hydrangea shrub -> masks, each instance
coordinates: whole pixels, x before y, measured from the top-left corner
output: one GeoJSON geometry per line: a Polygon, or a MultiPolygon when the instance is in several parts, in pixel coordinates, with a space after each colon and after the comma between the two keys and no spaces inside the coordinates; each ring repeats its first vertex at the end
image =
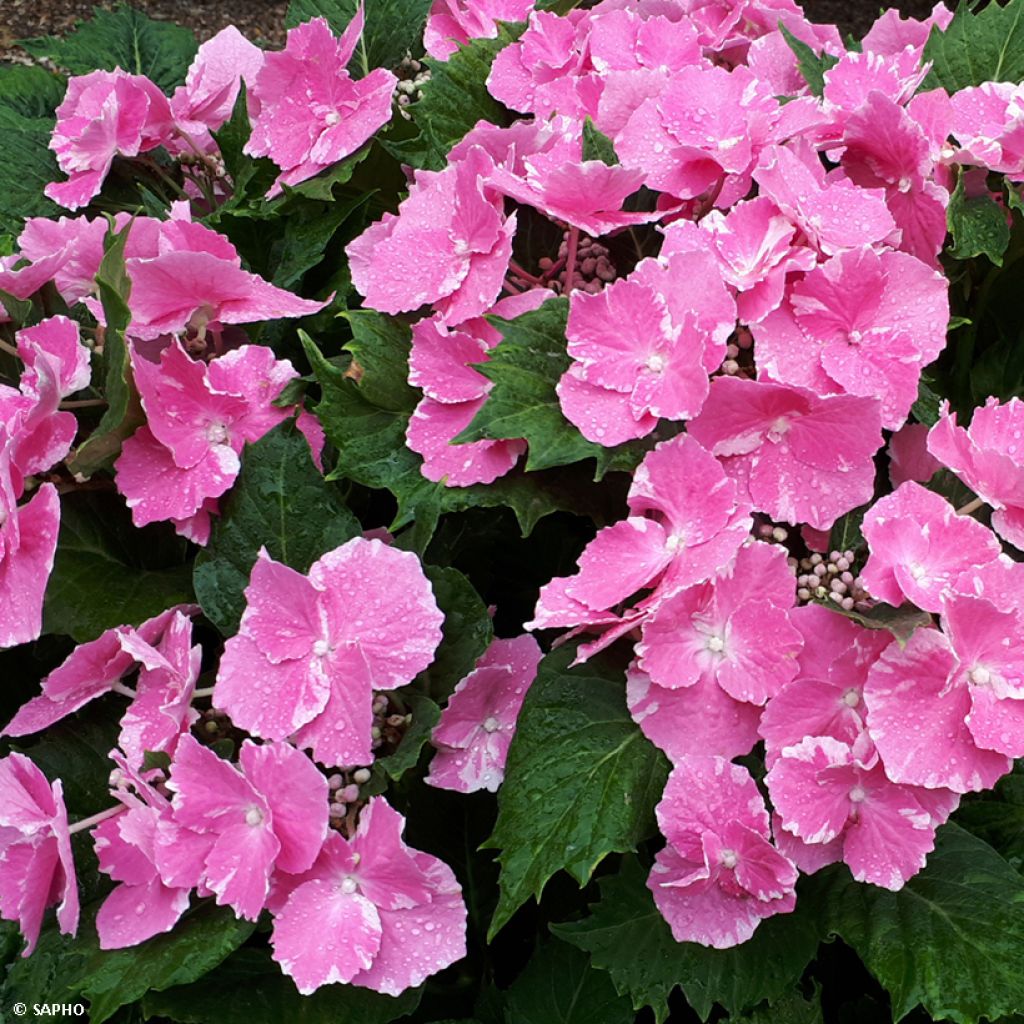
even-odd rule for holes
{"type": "Polygon", "coordinates": [[[1019,302],[1024,230],[1024,0],[907,19],[887,10],[860,41],[808,20],[793,0],[292,0],[285,47],[268,50],[229,27],[204,43],[126,7],[99,13],[65,38],[23,42],[38,64],[0,67],[0,122],[9,145],[0,181],[0,1010],[79,1003],[93,1021],[527,1024],[705,1021],[1017,1021],[1024,1012],[1024,790],[1024,353],[1019,302]]]}

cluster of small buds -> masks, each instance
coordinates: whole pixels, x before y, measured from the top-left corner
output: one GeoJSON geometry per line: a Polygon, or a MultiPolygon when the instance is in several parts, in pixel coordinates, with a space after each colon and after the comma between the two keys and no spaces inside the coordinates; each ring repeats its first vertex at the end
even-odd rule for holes
{"type": "Polygon", "coordinates": [[[753,349],[753,339],[750,331],[745,327],[740,326],[727,346],[725,359],[719,369],[723,375],[754,378],[753,349]]]}
{"type": "MultiPolygon", "coordinates": [[[[563,271],[549,286],[557,292],[564,293],[576,289],[595,295],[617,278],[618,273],[608,248],[584,234],[579,235],[571,286],[566,280],[567,271],[563,271]]],[[[553,273],[557,274],[568,258],[568,232],[565,233],[555,261],[548,257],[541,258],[537,263],[545,277],[553,273]]]]}
{"type": "Polygon", "coordinates": [[[329,798],[329,817],[331,826],[347,834],[351,834],[358,811],[362,804],[360,788],[371,780],[371,770],[366,767],[343,769],[328,776],[329,798]]]}
{"type": "Polygon", "coordinates": [[[397,100],[401,115],[406,119],[410,119],[410,115],[404,108],[416,102],[421,98],[423,85],[431,79],[431,72],[419,61],[408,55],[401,61],[395,73],[399,80],[395,89],[397,100]]]}
{"type": "MultiPolygon", "coordinates": [[[[771,543],[785,544],[789,538],[789,532],[785,527],[769,523],[765,523],[755,527],[755,534],[760,540],[771,543]]],[[[789,562],[794,563],[793,558],[789,562]]]]}
{"type": "Polygon", "coordinates": [[[804,604],[814,601],[830,600],[844,610],[865,609],[870,606],[871,598],[853,569],[854,563],[854,551],[833,551],[826,557],[819,553],[814,553],[798,562],[795,567],[797,571],[797,597],[799,602],[804,604]]]}
{"type": "Polygon", "coordinates": [[[400,713],[392,711],[386,694],[376,694],[373,703],[372,748],[375,752],[385,748],[390,752],[398,746],[412,720],[411,714],[400,713]]]}
{"type": "Polygon", "coordinates": [[[237,731],[232,724],[229,717],[224,711],[214,708],[209,708],[201,713],[199,721],[193,731],[201,743],[211,745],[223,739],[235,738],[237,731]]]}

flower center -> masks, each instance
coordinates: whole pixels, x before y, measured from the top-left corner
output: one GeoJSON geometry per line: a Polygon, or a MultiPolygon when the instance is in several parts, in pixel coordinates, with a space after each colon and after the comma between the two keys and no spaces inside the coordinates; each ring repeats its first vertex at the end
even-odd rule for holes
{"type": "Polygon", "coordinates": [[[313,653],[316,657],[324,657],[330,652],[330,646],[327,640],[321,639],[314,642],[312,649],[313,653]]]}
{"type": "Polygon", "coordinates": [[[711,635],[706,642],[707,649],[718,654],[724,650],[725,643],[723,638],[717,635],[711,635]]]}
{"type": "Polygon", "coordinates": [[[730,869],[734,868],[738,862],[738,855],[733,849],[723,849],[719,855],[720,862],[725,868],[730,869]]]}
{"type": "Polygon", "coordinates": [[[328,127],[332,127],[338,124],[341,120],[341,116],[336,110],[332,110],[325,115],[325,123],[328,127]]]}
{"type": "Polygon", "coordinates": [[[988,685],[991,681],[991,674],[988,669],[981,665],[977,665],[972,668],[968,674],[969,680],[973,683],[980,686],[988,685]]]}
{"type": "Polygon", "coordinates": [[[357,883],[355,879],[350,876],[346,876],[342,881],[340,886],[342,893],[349,894],[355,893],[357,889],[357,883]]]}
{"type": "Polygon", "coordinates": [[[850,689],[843,694],[842,701],[845,705],[851,708],[857,707],[859,704],[861,699],[859,693],[854,689],[850,689]]]}
{"type": "Polygon", "coordinates": [[[864,801],[866,797],[866,791],[859,785],[852,788],[849,794],[850,802],[859,803],[864,801]]]}
{"type": "Polygon", "coordinates": [[[223,422],[213,422],[208,425],[206,431],[206,438],[213,444],[222,444],[227,442],[229,438],[227,427],[223,422]]]}
{"type": "Polygon", "coordinates": [[[784,417],[778,417],[768,430],[768,437],[771,441],[776,442],[784,437],[790,428],[790,422],[784,417]]]}
{"type": "Polygon", "coordinates": [[[656,353],[650,355],[646,362],[646,366],[652,373],[662,373],[665,368],[665,358],[661,355],[656,353]]]}
{"type": "Polygon", "coordinates": [[[671,534],[666,541],[666,549],[670,552],[674,552],[684,544],[685,538],[683,534],[671,534]]]}
{"type": "Polygon", "coordinates": [[[263,823],[264,817],[262,811],[257,807],[253,806],[246,811],[245,818],[246,824],[251,827],[256,827],[263,823]]]}
{"type": "Polygon", "coordinates": [[[481,725],[485,732],[492,733],[496,731],[500,728],[500,722],[493,716],[489,716],[481,725]]]}

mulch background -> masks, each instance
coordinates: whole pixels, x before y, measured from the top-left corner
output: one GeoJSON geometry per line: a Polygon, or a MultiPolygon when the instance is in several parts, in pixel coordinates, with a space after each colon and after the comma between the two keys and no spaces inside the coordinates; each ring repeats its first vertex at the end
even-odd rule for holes
{"type": "MultiPolygon", "coordinates": [[[[284,16],[288,0],[133,0],[133,5],[156,19],[173,20],[194,30],[202,41],[227,25],[233,23],[249,38],[280,45],[284,42],[284,16]]],[[[14,40],[40,35],[67,33],[77,21],[89,16],[94,5],[90,0],[0,0],[0,58],[11,56],[14,40]]],[[[867,30],[883,5],[879,0],[806,0],[804,7],[812,21],[837,23],[843,32],[860,36],[867,30]]],[[[934,0],[900,0],[892,5],[905,14],[920,18],[928,14],[934,0]]],[[[114,7],[113,0],[100,0],[95,6],[114,7]]],[[[365,0],[369,7],[375,0],[365,0]]]]}

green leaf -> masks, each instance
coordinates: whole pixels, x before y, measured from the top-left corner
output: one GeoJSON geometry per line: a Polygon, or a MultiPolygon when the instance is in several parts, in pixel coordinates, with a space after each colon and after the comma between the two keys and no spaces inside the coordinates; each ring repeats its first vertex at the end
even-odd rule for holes
{"type": "Polygon", "coordinates": [[[836,520],[831,529],[829,539],[829,551],[842,551],[851,550],[855,552],[866,543],[862,531],[862,523],[870,505],[866,505],[852,510],[836,520]]]}
{"type": "Polygon", "coordinates": [[[918,397],[911,407],[911,412],[917,422],[929,427],[938,422],[941,397],[930,385],[935,382],[923,373],[918,384],[918,397]]]}
{"type": "Polygon", "coordinates": [[[780,21],[778,27],[783,37],[797,58],[798,69],[814,96],[821,97],[825,88],[824,74],[838,63],[838,58],[823,51],[819,56],[810,46],[793,35],[787,27],[780,21]]]}
{"type": "Polygon", "coordinates": [[[252,199],[261,202],[280,170],[267,158],[253,158],[245,154],[243,150],[251,135],[251,123],[248,115],[246,86],[243,80],[230,119],[213,135],[224,161],[225,168],[233,186],[233,193],[226,203],[213,212],[207,220],[212,223],[218,223],[224,213],[234,212],[252,199]]]}
{"type": "Polygon", "coordinates": [[[226,636],[235,633],[245,604],[244,591],[261,545],[265,546],[271,557],[303,572],[323,553],[362,533],[360,524],[344,503],[336,487],[325,481],[313,463],[307,442],[291,422],[285,422],[243,451],[241,473],[222,507],[222,515],[216,520],[209,545],[197,555],[193,576],[196,594],[205,614],[226,636]]]}
{"type": "Polygon", "coordinates": [[[888,630],[899,642],[902,648],[917,628],[926,628],[932,624],[932,616],[908,603],[895,607],[882,602],[878,602],[865,611],[853,610],[844,610],[832,601],[816,602],[837,614],[842,615],[867,628],[888,630]]]}
{"type": "MultiPolygon", "coordinates": [[[[349,344],[362,358],[353,374],[346,373],[326,359],[309,336],[300,330],[299,334],[321,389],[321,399],[314,409],[339,457],[331,478],[343,477],[367,487],[389,490],[397,500],[398,510],[390,529],[394,531],[415,522],[412,548],[422,552],[431,538],[440,514],[476,507],[506,506],[513,510],[525,537],[541,517],[561,509],[572,509],[579,504],[578,496],[572,494],[564,479],[514,471],[490,485],[452,488],[428,480],[421,474],[422,459],[407,447],[404,434],[418,394],[406,384],[409,341],[402,330],[391,329],[370,341],[367,334],[349,344]],[[401,352],[389,352],[376,343],[388,338],[401,346],[401,352]],[[385,405],[376,404],[370,395],[385,405]]],[[[353,314],[353,330],[374,323],[375,314],[353,314]]]]}
{"type": "Polygon", "coordinates": [[[123,4],[110,11],[94,8],[93,18],[78,24],[73,32],[61,37],[41,37],[21,41],[22,47],[35,57],[47,58],[74,75],[82,75],[97,69],[113,70],[118,67],[132,74],[147,76],[163,90],[169,91],[183,82],[188,68],[197,50],[196,40],[190,31],[170,22],[153,20],[131,7],[123,4]]]}
{"type": "MultiPolygon", "coordinates": [[[[423,55],[423,31],[431,0],[369,0],[365,5],[365,27],[354,58],[349,69],[354,76],[361,77],[377,66],[395,70],[407,53],[415,58],[423,55]]],[[[336,34],[340,34],[352,19],[359,6],[359,0],[291,0],[285,19],[286,27],[290,28],[316,17],[325,17],[336,34]]]]}
{"type": "Polygon", "coordinates": [[[116,235],[109,228],[104,243],[104,256],[97,274],[96,281],[106,321],[103,350],[106,409],[97,427],[66,462],[72,473],[87,478],[101,468],[110,468],[119,453],[123,442],[146,420],[133,379],[125,331],[131,320],[129,305],[131,283],[125,268],[125,248],[132,227],[130,223],[116,235]]]}
{"type": "Polygon", "coordinates": [[[921,87],[922,91],[942,86],[951,94],[969,86],[979,86],[988,81],[1020,83],[1024,78],[1024,1],[1010,0],[1005,4],[994,2],[978,10],[966,3],[958,5],[954,17],[945,30],[933,25],[921,61],[932,63],[931,71],[921,87]]]}
{"type": "Polygon", "coordinates": [[[398,694],[408,707],[413,718],[394,753],[378,759],[374,762],[374,768],[381,768],[391,779],[398,780],[408,771],[415,768],[423,748],[429,740],[432,731],[440,719],[440,709],[435,702],[424,696],[414,693],[402,694],[398,694]]]}
{"type": "Polygon", "coordinates": [[[307,996],[300,995],[294,984],[270,958],[269,951],[247,948],[232,955],[213,971],[195,982],[163,991],[147,993],[141,1007],[146,1018],[165,1017],[182,1024],[334,1024],[387,1024],[414,1011],[419,1002],[421,989],[408,990],[396,998],[352,985],[328,985],[307,996]]]}
{"type": "Polygon", "coordinates": [[[664,756],[649,743],[631,717],[625,703],[623,673],[599,657],[575,669],[568,668],[576,652],[573,645],[563,645],[544,658],[522,708],[506,766],[505,782],[498,794],[499,814],[488,847],[500,850],[500,898],[489,931],[494,936],[529,897],[539,899],[548,879],[564,868],[583,886],[594,870],[608,853],[630,851],[653,830],[653,809],[662,792],[668,769],[664,756]]]}
{"type": "Polygon", "coordinates": [[[241,945],[254,932],[254,923],[237,918],[229,907],[217,907],[210,901],[183,917],[171,932],[159,935],[138,946],[112,951],[96,951],[83,962],[81,979],[73,986],[81,995],[90,1000],[90,1021],[94,1024],[102,1024],[122,1006],[134,1002],[150,990],[160,991],[189,983],[204,976],[241,945]]]}
{"type": "Polygon", "coordinates": [[[4,106],[27,118],[52,118],[57,106],[62,102],[67,81],[60,75],[40,66],[0,66],[0,106],[4,106]]]}
{"type": "Polygon", "coordinates": [[[3,139],[4,156],[0,163],[0,230],[18,234],[25,218],[33,216],[58,216],[62,210],[44,195],[45,185],[61,178],[54,155],[48,147],[53,126],[53,118],[28,117],[8,105],[0,104],[0,135],[3,139]]]}
{"type": "Polygon", "coordinates": [[[816,988],[810,1001],[800,992],[795,990],[788,992],[776,999],[771,1000],[767,1006],[756,1008],[749,1013],[736,1017],[730,1015],[729,1020],[739,1024],[822,1024],[823,1020],[820,989],[816,988]]]}
{"type": "Polygon", "coordinates": [[[277,206],[285,204],[289,198],[300,197],[315,200],[330,202],[334,199],[334,186],[347,183],[371,151],[370,145],[365,145],[361,149],[309,179],[293,186],[283,185],[284,196],[269,207],[272,212],[277,206]]]}
{"type": "Polygon", "coordinates": [[[635,857],[624,858],[620,874],[599,880],[601,898],[582,921],[551,926],[554,934],[590,953],[592,966],[608,972],[618,992],[629,996],[635,1009],[650,1005],[659,1024],[668,1017],[668,996],[678,984],[702,1020],[707,1020],[717,1002],[732,1013],[747,1009],[766,999],[775,999],[792,987],[816,952],[819,938],[817,907],[799,897],[795,913],[774,916],[762,922],[749,941],[733,949],[717,950],[692,943],[677,943],[646,886],[646,871],[635,857]]]}
{"type": "MultiPolygon", "coordinates": [[[[440,170],[446,166],[448,152],[480,119],[499,125],[506,124],[507,109],[490,95],[485,84],[495,56],[521,34],[526,25],[500,24],[497,37],[493,39],[475,39],[460,48],[445,62],[427,61],[432,77],[422,86],[420,99],[406,109],[420,133],[413,138],[388,139],[384,144],[397,158],[417,168],[440,170]]],[[[395,123],[395,133],[405,133],[405,125],[395,123]]]]}
{"type": "Polygon", "coordinates": [[[954,245],[947,250],[952,257],[962,260],[984,255],[997,266],[1002,266],[1003,258],[1010,241],[1010,227],[1003,207],[988,195],[966,197],[962,175],[951,196],[947,210],[947,224],[954,245]]]}
{"type": "Polygon", "coordinates": [[[43,618],[43,632],[67,634],[80,643],[93,639],[104,630],[122,624],[136,625],[173,605],[193,600],[190,567],[182,563],[186,543],[177,539],[165,524],[139,530],[133,527],[127,511],[119,500],[104,501],[89,492],[66,493],[61,500],[61,523],[54,566],[46,591],[43,618]]]}
{"type": "Polygon", "coordinates": [[[609,166],[616,166],[619,162],[612,140],[602,133],[595,127],[591,118],[587,116],[584,120],[582,157],[584,161],[599,160],[609,166]]]}
{"type": "Polygon", "coordinates": [[[811,878],[807,897],[821,909],[828,928],[852,947],[891,996],[894,1021],[901,1019],[920,1003],[934,1019],[974,1024],[982,1017],[993,1020],[1024,1007],[1024,972],[1019,968],[1024,957],[1024,878],[984,842],[951,823],[939,829],[936,846],[924,869],[896,893],[854,882],[846,869],[830,869],[811,878]]]}
{"type": "Polygon", "coordinates": [[[635,1016],[628,1000],[617,993],[607,975],[592,969],[585,953],[563,942],[553,941],[537,950],[525,969],[507,991],[505,1014],[507,1024],[632,1024],[635,1016]]]}
{"type": "Polygon", "coordinates": [[[411,342],[411,332],[408,326],[394,318],[369,310],[358,310],[344,314],[354,337],[344,348],[353,355],[355,370],[359,378],[361,394],[370,402],[379,408],[394,412],[411,412],[419,398],[418,392],[407,383],[411,342]]]}
{"type": "Polygon", "coordinates": [[[561,466],[589,458],[597,458],[599,477],[605,468],[633,468],[640,458],[631,461],[634,450],[626,446],[613,451],[587,440],[563,415],[555,386],[571,363],[566,347],[567,298],[552,298],[538,308],[510,321],[492,317],[491,321],[503,335],[502,341],[490,353],[490,360],[476,368],[494,384],[486,402],[469,425],[455,440],[465,442],[487,439],[525,438],[529,446],[526,467],[528,471],[561,466]]]}
{"type": "Polygon", "coordinates": [[[999,781],[994,789],[966,797],[956,813],[956,823],[994,848],[1018,871],[1024,870],[1024,764],[1018,761],[1013,772],[999,781]]]}

